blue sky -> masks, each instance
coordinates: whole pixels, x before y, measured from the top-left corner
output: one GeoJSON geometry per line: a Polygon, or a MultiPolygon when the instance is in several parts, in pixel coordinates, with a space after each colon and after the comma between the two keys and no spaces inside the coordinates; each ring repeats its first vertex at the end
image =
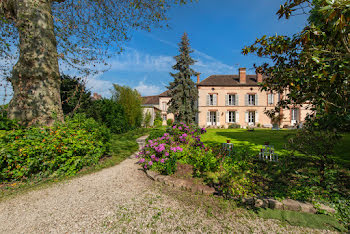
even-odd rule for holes
{"type": "Polygon", "coordinates": [[[265,34],[270,35],[291,35],[301,30],[306,25],[306,15],[296,16],[288,20],[279,20],[275,13],[284,1],[278,0],[248,0],[244,1],[236,0],[199,0],[198,2],[172,8],[169,13],[169,22],[170,28],[154,29],[150,32],[139,31],[133,32],[132,39],[124,45],[125,51],[109,60],[112,69],[95,77],[89,77],[88,86],[92,92],[97,92],[106,97],[110,96],[110,91],[113,83],[130,86],[139,90],[142,95],[156,95],[166,90],[165,86],[173,79],[168,73],[174,71],[170,68],[176,62],[172,57],[178,54],[178,43],[183,33],[187,31],[191,46],[195,52],[191,56],[198,61],[193,67],[196,71],[201,73],[201,80],[213,74],[238,74],[238,67],[246,67],[249,73],[254,74],[253,64],[264,62],[259,58],[253,55],[245,56],[240,53],[244,46],[252,44],[255,40],[265,34]]]}

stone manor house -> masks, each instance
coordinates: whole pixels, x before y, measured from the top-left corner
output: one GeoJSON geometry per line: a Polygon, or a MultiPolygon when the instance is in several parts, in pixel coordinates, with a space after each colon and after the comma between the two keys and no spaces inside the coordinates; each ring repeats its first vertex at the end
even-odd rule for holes
{"type": "MultiPolygon", "coordinates": [[[[199,126],[204,127],[212,126],[217,127],[227,127],[232,124],[238,124],[242,127],[253,126],[272,127],[272,120],[263,112],[274,108],[279,100],[282,99],[284,94],[276,93],[270,93],[263,91],[259,91],[259,87],[258,83],[263,81],[263,77],[261,74],[247,75],[245,68],[239,68],[239,74],[235,75],[212,75],[200,82],[199,74],[197,78],[197,86],[199,95],[198,100],[198,115],[197,122],[199,126]]],[[[153,120],[156,112],[160,112],[164,125],[167,119],[174,119],[174,114],[167,113],[168,103],[170,99],[168,90],[159,95],[143,97],[143,102],[144,112],[148,111],[151,112],[153,120]]],[[[295,126],[303,122],[308,114],[312,114],[307,105],[294,105],[287,109],[282,110],[280,114],[283,118],[277,123],[280,127],[295,126]]]]}

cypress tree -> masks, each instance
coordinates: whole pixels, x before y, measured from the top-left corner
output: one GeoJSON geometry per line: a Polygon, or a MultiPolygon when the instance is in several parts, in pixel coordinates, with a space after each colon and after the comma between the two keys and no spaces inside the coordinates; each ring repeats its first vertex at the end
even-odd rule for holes
{"type": "Polygon", "coordinates": [[[181,41],[178,45],[180,54],[174,57],[177,63],[171,68],[178,71],[177,73],[169,73],[174,79],[167,88],[170,90],[170,95],[171,99],[168,104],[169,104],[168,113],[173,113],[175,117],[176,122],[194,123],[197,112],[197,106],[198,92],[194,82],[192,81],[191,77],[197,75],[197,74],[190,66],[197,62],[189,55],[194,51],[190,48],[188,36],[185,32],[181,41]]]}

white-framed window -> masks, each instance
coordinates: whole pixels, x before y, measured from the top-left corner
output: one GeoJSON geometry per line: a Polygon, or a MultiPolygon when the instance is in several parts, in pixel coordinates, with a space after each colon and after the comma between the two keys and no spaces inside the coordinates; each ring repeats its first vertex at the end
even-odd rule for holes
{"type": "Polygon", "coordinates": [[[281,94],[279,92],[277,95],[277,103],[280,102],[281,98],[281,94]]]}
{"type": "Polygon", "coordinates": [[[259,115],[258,117],[258,112],[256,111],[246,111],[245,114],[245,122],[249,124],[247,125],[256,125],[254,124],[260,121],[258,119],[259,115]]]}
{"type": "Polygon", "coordinates": [[[255,123],[255,111],[249,111],[248,114],[248,123],[255,123]]]}
{"type": "Polygon", "coordinates": [[[225,100],[226,106],[237,106],[238,104],[238,95],[236,94],[228,94],[225,96],[225,100]]]}
{"type": "Polygon", "coordinates": [[[162,102],[162,109],[163,111],[167,111],[167,103],[166,102],[162,102]]]}
{"type": "Polygon", "coordinates": [[[207,125],[220,126],[220,112],[218,111],[208,111],[207,114],[207,125]]]}
{"type": "Polygon", "coordinates": [[[164,114],[162,116],[163,121],[166,121],[167,120],[167,116],[168,115],[164,114]]]}
{"type": "Polygon", "coordinates": [[[291,120],[296,122],[297,121],[299,120],[299,108],[292,108],[291,111],[291,120]]]}
{"type": "Polygon", "coordinates": [[[217,106],[217,94],[208,94],[207,97],[207,106],[217,106]]]}
{"type": "Polygon", "coordinates": [[[226,122],[229,123],[237,123],[238,121],[238,112],[236,111],[227,111],[226,114],[226,122]]]}
{"type": "Polygon", "coordinates": [[[272,93],[268,94],[268,103],[269,105],[273,105],[274,103],[274,95],[275,94],[272,93]]]}
{"type": "Polygon", "coordinates": [[[258,104],[258,95],[256,94],[246,94],[245,97],[245,105],[248,106],[257,106],[258,104]]]}

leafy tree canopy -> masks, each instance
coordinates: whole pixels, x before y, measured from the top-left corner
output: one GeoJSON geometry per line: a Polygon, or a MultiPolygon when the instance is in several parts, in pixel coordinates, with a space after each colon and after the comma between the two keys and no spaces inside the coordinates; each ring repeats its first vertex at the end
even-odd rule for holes
{"type": "Polygon", "coordinates": [[[114,90],[112,90],[112,99],[123,107],[125,112],[126,118],[128,122],[128,123],[131,127],[132,128],[140,127],[142,122],[143,114],[142,107],[141,105],[142,101],[140,93],[135,89],[133,89],[127,86],[122,86],[115,84],[114,85],[114,90]]]}
{"type": "Polygon", "coordinates": [[[262,90],[281,92],[287,91],[285,99],[281,100],[277,108],[273,112],[277,113],[280,108],[284,108],[294,104],[301,104],[310,103],[317,115],[312,119],[313,126],[323,129],[344,129],[350,126],[350,115],[349,111],[350,103],[350,51],[349,47],[350,29],[350,1],[346,0],[287,0],[280,8],[276,15],[287,18],[300,12],[309,14],[307,26],[300,32],[291,37],[278,35],[268,37],[266,35],[256,40],[254,44],[243,49],[243,54],[254,53],[260,57],[272,59],[273,64],[265,63],[259,66],[255,66],[257,70],[267,76],[262,85],[262,90]]]}

